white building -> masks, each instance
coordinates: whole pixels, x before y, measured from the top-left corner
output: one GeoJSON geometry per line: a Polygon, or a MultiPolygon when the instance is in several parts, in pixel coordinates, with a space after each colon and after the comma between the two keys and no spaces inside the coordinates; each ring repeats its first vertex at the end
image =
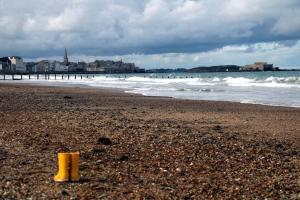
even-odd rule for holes
{"type": "Polygon", "coordinates": [[[54,71],[59,72],[64,72],[68,71],[68,66],[67,66],[60,62],[56,61],[55,60],[52,64],[54,71]]]}
{"type": "Polygon", "coordinates": [[[7,58],[10,60],[11,64],[11,70],[13,71],[20,72],[24,72],[26,71],[26,67],[24,63],[23,64],[23,59],[21,57],[15,56],[11,56],[7,58]]]}

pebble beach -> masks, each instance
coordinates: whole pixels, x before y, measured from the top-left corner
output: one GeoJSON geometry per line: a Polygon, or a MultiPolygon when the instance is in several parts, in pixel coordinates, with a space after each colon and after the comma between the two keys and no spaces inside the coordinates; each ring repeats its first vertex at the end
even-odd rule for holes
{"type": "Polygon", "coordinates": [[[115,90],[73,87],[57,87],[10,84],[0,84],[0,199],[300,199],[300,108],[278,107],[217,101],[181,100],[164,97],[147,97],[115,90]],[[79,169],[81,178],[79,182],[65,183],[55,183],[53,177],[57,172],[57,152],[80,151],[79,169]]]}

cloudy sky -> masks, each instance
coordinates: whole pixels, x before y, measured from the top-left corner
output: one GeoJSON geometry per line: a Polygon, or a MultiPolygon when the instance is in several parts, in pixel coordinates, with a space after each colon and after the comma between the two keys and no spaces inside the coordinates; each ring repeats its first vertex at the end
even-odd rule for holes
{"type": "Polygon", "coordinates": [[[187,67],[207,65],[230,64],[247,64],[256,61],[267,61],[282,67],[300,67],[300,0],[125,0],[12,0],[0,0],[0,56],[15,55],[22,56],[25,60],[50,59],[62,59],[64,47],[67,47],[72,61],[91,61],[95,59],[121,59],[125,61],[134,62],[139,66],[148,68],[159,67],[187,67]]]}

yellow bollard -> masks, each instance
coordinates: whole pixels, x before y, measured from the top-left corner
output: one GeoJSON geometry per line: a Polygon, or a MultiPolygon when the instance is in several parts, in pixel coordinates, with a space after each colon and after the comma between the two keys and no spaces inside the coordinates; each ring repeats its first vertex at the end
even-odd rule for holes
{"type": "Polygon", "coordinates": [[[59,182],[75,181],[79,181],[80,177],[79,174],[79,170],[78,166],[79,162],[79,152],[75,152],[73,153],[58,153],[58,173],[55,177],[54,175],[54,181],[59,182]]]}

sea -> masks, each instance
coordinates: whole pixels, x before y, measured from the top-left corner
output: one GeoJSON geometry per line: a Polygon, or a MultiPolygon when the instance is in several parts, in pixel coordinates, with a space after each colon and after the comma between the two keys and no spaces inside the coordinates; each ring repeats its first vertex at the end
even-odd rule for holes
{"type": "MultiPolygon", "coordinates": [[[[123,92],[141,94],[147,96],[158,96],[171,97],[179,99],[222,101],[227,101],[245,103],[292,107],[300,107],[300,71],[276,71],[272,72],[228,72],[206,73],[157,73],[123,74],[83,74],[69,75],[64,75],[63,80],[61,75],[56,75],[56,81],[54,75],[50,75],[49,80],[45,79],[45,75],[40,75],[38,80],[36,75],[31,75],[30,80],[28,75],[23,75],[21,82],[26,83],[47,85],[70,86],[80,85],[98,88],[114,88],[123,90],[123,92]]],[[[5,79],[11,79],[7,74],[5,79]]],[[[15,75],[15,79],[20,78],[20,76],[15,75]]],[[[0,79],[3,79],[3,75],[0,75],[0,79]]]]}

